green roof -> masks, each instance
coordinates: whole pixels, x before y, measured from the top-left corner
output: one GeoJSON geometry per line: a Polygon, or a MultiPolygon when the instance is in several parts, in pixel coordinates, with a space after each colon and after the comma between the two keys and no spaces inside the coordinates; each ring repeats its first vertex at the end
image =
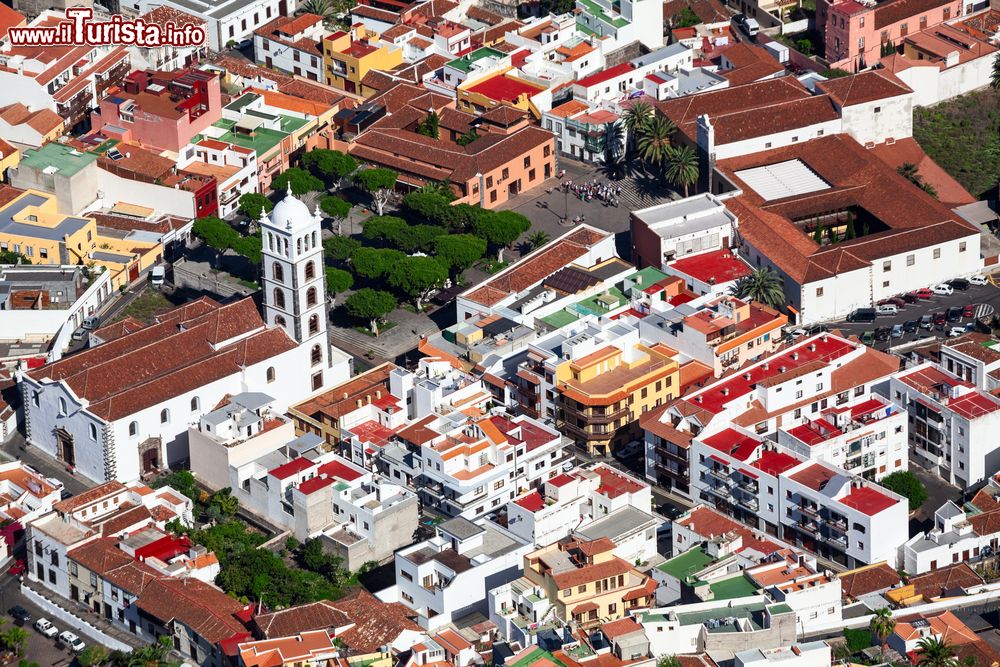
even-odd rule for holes
{"type": "Polygon", "coordinates": [[[577,0],[586,10],[587,12],[604,22],[617,28],[624,27],[630,23],[625,19],[620,17],[613,17],[606,13],[605,9],[592,0],[577,0]]]}
{"type": "Polygon", "coordinates": [[[736,576],[709,584],[714,600],[725,600],[749,596],[755,594],[757,589],[746,577],[741,574],[736,576]]]}
{"type": "Polygon", "coordinates": [[[561,309],[547,316],[540,318],[542,322],[556,329],[559,329],[569,324],[578,320],[580,316],[570,313],[565,309],[561,309]]]}
{"type": "Polygon", "coordinates": [[[551,652],[536,648],[536,650],[532,651],[524,657],[512,664],[507,664],[506,667],[528,667],[538,661],[544,659],[551,661],[554,664],[563,667],[567,666],[556,658],[551,652]]]}
{"type": "Polygon", "coordinates": [[[773,615],[778,614],[787,613],[791,613],[793,610],[788,604],[784,603],[780,603],[769,606],[767,609],[769,613],[773,615]]]}
{"type": "Polygon", "coordinates": [[[659,565],[658,569],[682,581],[699,571],[714,561],[714,558],[706,553],[700,548],[696,547],[659,565]]]}
{"type": "Polygon", "coordinates": [[[669,276],[655,267],[650,266],[642,269],[627,277],[627,279],[634,281],[638,278],[640,283],[643,288],[653,285],[669,276]]]}
{"type": "Polygon", "coordinates": [[[225,106],[225,110],[235,111],[239,111],[248,105],[260,98],[261,96],[255,93],[247,93],[232,101],[229,105],[225,106]]]}
{"type": "Polygon", "coordinates": [[[213,123],[213,126],[218,128],[225,129],[229,129],[233,128],[236,124],[236,122],[225,118],[223,118],[213,123]]]}
{"type": "Polygon", "coordinates": [[[628,303],[628,300],[622,292],[617,287],[613,287],[608,290],[584,299],[573,305],[573,307],[584,314],[590,314],[603,315],[613,309],[608,307],[606,294],[610,296],[615,303],[614,307],[618,307],[628,303]]]}
{"type": "Polygon", "coordinates": [[[446,65],[466,73],[470,72],[472,65],[477,61],[489,57],[503,58],[505,54],[495,49],[488,47],[482,47],[460,58],[450,61],[446,65]]]}
{"type": "Polygon", "coordinates": [[[37,149],[28,150],[23,153],[20,165],[42,170],[52,167],[57,175],[70,177],[97,160],[99,155],[90,152],[84,153],[57,142],[50,142],[37,149]]]}
{"type": "Polygon", "coordinates": [[[577,29],[586,34],[591,36],[595,36],[598,34],[594,30],[587,26],[578,20],[577,25],[577,29]]]}
{"type": "Polygon", "coordinates": [[[282,141],[289,133],[265,128],[256,128],[252,135],[228,131],[216,140],[254,150],[258,158],[264,156],[282,141]]]}

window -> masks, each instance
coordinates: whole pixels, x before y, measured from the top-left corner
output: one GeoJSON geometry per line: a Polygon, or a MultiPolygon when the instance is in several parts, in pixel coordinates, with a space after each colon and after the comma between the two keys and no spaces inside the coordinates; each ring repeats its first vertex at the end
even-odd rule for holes
{"type": "Polygon", "coordinates": [[[137,435],[138,425],[136,421],[131,421],[128,428],[129,436],[134,437],[137,435]]]}
{"type": "Polygon", "coordinates": [[[308,280],[315,278],[315,266],[313,261],[308,261],[305,267],[305,279],[308,280]]]}
{"type": "Polygon", "coordinates": [[[492,187],[493,187],[493,177],[489,175],[486,179],[486,188],[488,189],[492,187]]]}
{"type": "Polygon", "coordinates": [[[169,420],[169,409],[162,409],[160,415],[160,423],[163,424],[167,423],[169,420]]]}
{"type": "Polygon", "coordinates": [[[543,147],[543,155],[544,157],[548,157],[551,153],[551,151],[550,146],[547,145],[543,147]]]}
{"type": "Polygon", "coordinates": [[[78,565],[75,561],[70,561],[69,564],[69,571],[74,577],[79,575],[78,574],[78,565]]]}
{"type": "Polygon", "coordinates": [[[98,431],[96,424],[91,423],[89,426],[90,439],[97,441],[98,431]]]}
{"type": "Polygon", "coordinates": [[[319,331],[319,319],[317,315],[313,314],[308,321],[308,330],[310,335],[317,334],[319,331]]]}
{"type": "Polygon", "coordinates": [[[307,307],[312,307],[316,305],[317,301],[317,291],[315,287],[311,287],[307,289],[306,297],[307,307]]]}
{"type": "Polygon", "coordinates": [[[284,293],[280,289],[276,288],[273,291],[273,296],[274,306],[280,308],[285,308],[285,302],[284,293]]]}
{"type": "Polygon", "coordinates": [[[883,272],[889,272],[891,269],[891,261],[889,260],[885,260],[887,261],[883,261],[883,272]]]}
{"type": "Polygon", "coordinates": [[[92,572],[90,574],[90,583],[91,587],[96,587],[97,585],[97,577],[96,573],[92,572]]]}
{"type": "Polygon", "coordinates": [[[198,397],[192,397],[190,404],[191,411],[194,412],[198,411],[200,407],[200,402],[198,397]]]}
{"type": "Polygon", "coordinates": [[[276,326],[285,327],[286,323],[286,321],[284,317],[280,315],[276,315],[274,319],[274,323],[276,326]]]}
{"type": "Polygon", "coordinates": [[[59,567],[59,557],[58,552],[53,550],[50,554],[50,560],[51,564],[55,567],[59,567]]]}
{"type": "Polygon", "coordinates": [[[865,23],[865,17],[863,16],[862,15],[859,19],[859,27],[864,27],[865,23]]]}
{"type": "Polygon", "coordinates": [[[32,394],[32,403],[35,407],[39,407],[40,403],[39,392],[37,391],[33,391],[32,394]]]}
{"type": "Polygon", "coordinates": [[[524,168],[529,168],[530,166],[530,156],[526,156],[523,160],[523,164],[524,168]]]}
{"type": "Polygon", "coordinates": [[[275,380],[275,367],[268,367],[266,371],[266,383],[273,383],[275,380]]]}
{"type": "Polygon", "coordinates": [[[941,253],[941,252],[940,248],[935,248],[933,251],[933,259],[940,259],[941,253]]]}
{"type": "Polygon", "coordinates": [[[320,364],[322,360],[322,353],[320,345],[314,345],[311,351],[311,364],[314,366],[320,364]]]}
{"type": "Polygon", "coordinates": [[[906,265],[907,267],[912,266],[915,264],[915,255],[911,254],[906,256],[906,265]]]}
{"type": "Polygon", "coordinates": [[[272,267],[272,276],[275,281],[279,282],[283,282],[283,268],[281,264],[277,262],[273,262],[272,267]]]}
{"type": "Polygon", "coordinates": [[[59,412],[62,416],[67,414],[67,405],[66,401],[63,397],[59,397],[58,402],[59,408],[59,412]]]}
{"type": "Polygon", "coordinates": [[[502,170],[501,179],[505,180],[509,178],[509,168],[505,168],[502,170]]]}
{"type": "Polygon", "coordinates": [[[823,287],[819,287],[817,288],[816,289],[816,297],[822,297],[824,293],[824,289],[823,287]]]}
{"type": "Polygon", "coordinates": [[[966,242],[963,241],[959,243],[959,252],[965,252],[966,250],[966,242]]]}

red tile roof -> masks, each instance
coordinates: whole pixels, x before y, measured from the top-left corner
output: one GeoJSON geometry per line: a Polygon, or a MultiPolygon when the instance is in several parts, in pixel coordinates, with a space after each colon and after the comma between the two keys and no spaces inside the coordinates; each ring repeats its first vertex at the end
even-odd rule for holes
{"type": "Polygon", "coordinates": [[[817,87],[828,95],[842,107],[846,107],[909,94],[913,92],[907,85],[894,74],[884,69],[877,69],[817,83],[817,87]]]}
{"type": "Polygon", "coordinates": [[[586,88],[604,83],[604,82],[623,75],[635,69],[630,63],[626,62],[597,72],[593,74],[577,80],[576,85],[586,88]]]}

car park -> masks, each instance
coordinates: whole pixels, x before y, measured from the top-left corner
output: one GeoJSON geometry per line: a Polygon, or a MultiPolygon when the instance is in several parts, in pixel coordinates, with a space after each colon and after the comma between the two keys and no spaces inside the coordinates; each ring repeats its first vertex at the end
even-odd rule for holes
{"type": "Polygon", "coordinates": [[[933,316],[929,314],[926,314],[920,317],[919,323],[919,327],[925,329],[930,329],[933,324],[933,316]]]}
{"type": "Polygon", "coordinates": [[[977,274],[968,278],[969,283],[972,285],[982,286],[987,284],[988,280],[985,275],[977,274]]]}
{"type": "Polygon", "coordinates": [[[903,325],[898,323],[893,325],[890,334],[890,338],[901,338],[904,332],[903,329],[903,325]]]}
{"type": "Polygon", "coordinates": [[[893,304],[882,304],[875,307],[877,315],[894,315],[898,314],[899,310],[897,306],[893,304]]]}
{"type": "Polygon", "coordinates": [[[891,297],[879,302],[879,305],[894,305],[900,309],[904,308],[907,304],[907,301],[900,297],[891,297]]]}
{"type": "Polygon", "coordinates": [[[912,320],[902,323],[902,329],[904,333],[909,334],[915,333],[920,327],[920,320],[912,320]]]}
{"type": "Polygon", "coordinates": [[[948,322],[955,322],[959,321],[962,317],[962,308],[958,307],[950,307],[946,312],[946,317],[948,322]]]}
{"type": "Polygon", "coordinates": [[[22,624],[30,623],[32,621],[32,617],[30,613],[20,605],[15,605],[9,609],[9,614],[17,621],[22,624]]]}
{"type": "Polygon", "coordinates": [[[950,338],[956,337],[966,334],[965,327],[952,327],[947,331],[947,336],[950,338]]]}
{"type": "Polygon", "coordinates": [[[34,624],[34,629],[47,638],[52,638],[59,634],[58,629],[51,622],[44,618],[39,618],[34,624]]]}
{"type": "Polygon", "coordinates": [[[875,331],[875,340],[880,342],[888,340],[891,334],[891,329],[888,327],[878,327],[875,331]]]}
{"type": "Polygon", "coordinates": [[[930,289],[933,294],[940,296],[951,296],[954,292],[954,288],[947,284],[939,284],[933,285],[930,289]]]}
{"type": "Polygon", "coordinates": [[[970,304],[965,306],[962,310],[962,316],[966,318],[970,318],[974,317],[975,311],[975,304],[970,304]]]}
{"type": "Polygon", "coordinates": [[[928,300],[932,298],[934,294],[929,288],[922,288],[911,293],[920,299],[928,300]]]}
{"type": "Polygon", "coordinates": [[[852,312],[847,319],[850,322],[873,322],[877,316],[876,310],[873,308],[859,308],[852,312]]]}
{"type": "Polygon", "coordinates": [[[946,284],[954,289],[962,291],[968,290],[971,284],[968,280],[959,278],[948,281],[946,284]]]}
{"type": "Polygon", "coordinates": [[[75,634],[67,630],[58,635],[58,643],[76,653],[82,652],[85,648],[84,642],[75,634]]]}
{"type": "Polygon", "coordinates": [[[875,331],[870,330],[864,332],[861,337],[861,342],[866,345],[872,345],[875,341],[875,331]]]}

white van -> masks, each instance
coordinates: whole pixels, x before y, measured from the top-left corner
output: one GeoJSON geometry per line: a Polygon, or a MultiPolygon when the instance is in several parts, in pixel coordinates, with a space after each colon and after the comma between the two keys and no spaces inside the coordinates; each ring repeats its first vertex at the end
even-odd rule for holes
{"type": "Polygon", "coordinates": [[[154,266],[152,269],[150,279],[152,285],[158,287],[164,285],[165,275],[165,267],[161,266],[154,266]]]}

